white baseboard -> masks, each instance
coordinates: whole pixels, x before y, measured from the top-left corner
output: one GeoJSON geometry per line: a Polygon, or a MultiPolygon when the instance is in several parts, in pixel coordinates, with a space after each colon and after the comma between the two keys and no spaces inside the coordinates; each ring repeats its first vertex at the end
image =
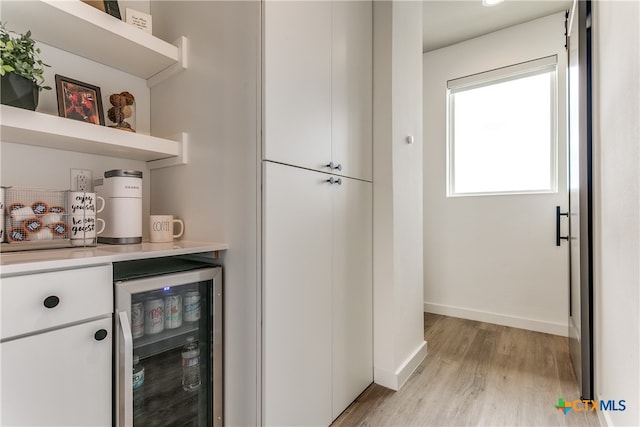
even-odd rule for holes
{"type": "Polygon", "coordinates": [[[568,323],[558,323],[543,321],[515,316],[506,315],[464,308],[424,302],[424,312],[438,314],[472,320],[512,327],[562,336],[568,336],[568,323]]]}
{"type": "Polygon", "coordinates": [[[423,341],[418,347],[401,365],[394,373],[374,366],[374,382],[377,384],[395,391],[399,390],[404,384],[422,361],[423,361],[427,354],[427,342],[423,341]]]}
{"type": "Polygon", "coordinates": [[[419,364],[423,361],[427,354],[427,342],[423,341],[413,353],[413,354],[408,357],[401,366],[396,372],[396,377],[397,377],[399,386],[398,389],[401,388],[408,379],[411,374],[415,371],[419,364]]]}

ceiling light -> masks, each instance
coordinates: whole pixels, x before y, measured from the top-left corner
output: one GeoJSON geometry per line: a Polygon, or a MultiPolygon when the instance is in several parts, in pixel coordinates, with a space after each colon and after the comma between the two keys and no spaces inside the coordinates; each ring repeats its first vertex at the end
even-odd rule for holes
{"type": "Polygon", "coordinates": [[[482,0],[482,2],[483,6],[488,7],[494,6],[499,4],[503,2],[505,0],[482,0]]]}

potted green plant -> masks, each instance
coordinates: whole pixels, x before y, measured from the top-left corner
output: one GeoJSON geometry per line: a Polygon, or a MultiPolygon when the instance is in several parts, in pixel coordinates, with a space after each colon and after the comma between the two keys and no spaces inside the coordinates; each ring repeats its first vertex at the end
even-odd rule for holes
{"type": "Polygon", "coordinates": [[[39,57],[40,49],[35,46],[35,42],[31,37],[31,31],[14,37],[5,27],[5,23],[0,23],[0,74],[1,86],[0,95],[2,104],[33,110],[37,107],[40,90],[48,90],[52,88],[44,85],[44,67],[49,67],[39,57]]]}

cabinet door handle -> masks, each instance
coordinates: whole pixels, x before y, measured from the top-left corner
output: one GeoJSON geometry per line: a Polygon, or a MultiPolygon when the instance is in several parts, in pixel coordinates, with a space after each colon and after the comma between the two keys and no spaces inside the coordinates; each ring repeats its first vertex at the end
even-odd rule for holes
{"type": "Polygon", "coordinates": [[[342,165],[340,164],[335,164],[332,162],[331,162],[325,166],[328,167],[333,170],[336,170],[341,171],[342,169],[342,165]]]}
{"type": "Polygon", "coordinates": [[[335,179],[334,177],[330,177],[327,181],[328,182],[331,184],[336,184],[341,185],[342,183],[342,179],[340,178],[335,179]]]}
{"type": "Polygon", "coordinates": [[[59,297],[55,296],[56,295],[52,295],[45,298],[43,304],[45,307],[50,309],[55,307],[59,304],[60,300],[59,297]]]}
{"type": "Polygon", "coordinates": [[[94,338],[98,341],[101,341],[105,339],[106,338],[108,334],[106,330],[104,329],[100,329],[94,334],[94,338]]]}

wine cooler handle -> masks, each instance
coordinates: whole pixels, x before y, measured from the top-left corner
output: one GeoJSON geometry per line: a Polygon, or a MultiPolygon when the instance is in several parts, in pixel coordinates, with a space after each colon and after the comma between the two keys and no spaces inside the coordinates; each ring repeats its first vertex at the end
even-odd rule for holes
{"type": "Polygon", "coordinates": [[[133,427],[133,393],[132,384],[133,354],[133,342],[129,319],[125,310],[118,313],[121,335],[124,345],[120,345],[118,381],[119,386],[118,419],[120,427],[133,427]]]}

